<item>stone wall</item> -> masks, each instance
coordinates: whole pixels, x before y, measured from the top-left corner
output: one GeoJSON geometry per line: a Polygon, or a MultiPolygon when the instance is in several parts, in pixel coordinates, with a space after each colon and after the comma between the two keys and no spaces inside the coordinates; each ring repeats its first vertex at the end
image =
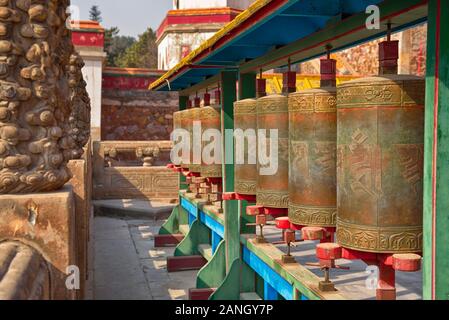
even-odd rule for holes
{"type": "MultiPolygon", "coordinates": [[[[66,284],[69,266],[78,265],[76,254],[76,240],[75,236],[76,230],[76,207],[72,185],[67,184],[62,190],[48,193],[41,193],[18,195],[0,195],[0,210],[1,214],[0,225],[0,242],[13,241],[23,244],[33,249],[44,258],[49,268],[48,272],[51,285],[49,289],[44,289],[44,295],[37,294],[34,299],[73,300],[79,294],[74,290],[69,289],[66,284]]],[[[0,297],[11,299],[26,299],[30,297],[23,296],[20,292],[31,290],[28,284],[32,287],[35,282],[31,277],[27,285],[20,279],[11,279],[17,286],[12,285],[7,288],[0,288],[0,297]]],[[[38,272],[36,268],[25,265],[20,268],[27,279],[29,273],[38,272]]],[[[0,267],[4,260],[0,257],[0,267]]],[[[40,261],[37,257],[36,264],[40,261]]]]}
{"type": "Polygon", "coordinates": [[[146,199],[158,201],[176,201],[179,188],[179,179],[177,174],[166,168],[166,165],[169,161],[169,156],[172,145],[171,141],[104,141],[93,143],[93,175],[94,179],[93,186],[94,199],[146,199]],[[156,155],[151,151],[157,148],[156,155]]]}
{"type": "Polygon", "coordinates": [[[160,76],[160,72],[156,73],[149,70],[146,71],[141,69],[137,72],[131,69],[106,69],[103,75],[102,122],[101,136],[103,141],[151,141],[170,140],[170,135],[173,129],[172,113],[178,110],[178,93],[154,92],[147,90],[150,83],[160,76]]]}

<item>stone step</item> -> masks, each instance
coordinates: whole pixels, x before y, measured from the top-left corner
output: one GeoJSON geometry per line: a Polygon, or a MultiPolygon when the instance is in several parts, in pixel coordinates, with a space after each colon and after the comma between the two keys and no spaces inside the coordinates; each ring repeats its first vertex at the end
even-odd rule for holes
{"type": "Polygon", "coordinates": [[[121,217],[144,218],[148,218],[156,220],[162,220],[168,218],[176,204],[165,202],[160,202],[148,200],[132,199],[114,199],[110,200],[94,200],[93,203],[96,216],[116,216],[121,217]]]}

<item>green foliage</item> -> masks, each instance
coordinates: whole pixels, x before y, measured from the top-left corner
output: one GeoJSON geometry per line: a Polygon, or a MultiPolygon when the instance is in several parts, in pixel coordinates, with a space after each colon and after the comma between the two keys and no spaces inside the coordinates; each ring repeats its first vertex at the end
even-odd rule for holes
{"type": "Polygon", "coordinates": [[[107,66],[117,66],[116,63],[117,58],[136,42],[136,40],[134,37],[126,36],[122,36],[118,35],[120,31],[117,27],[112,27],[105,30],[105,50],[107,53],[107,66]]]}
{"type": "Polygon", "coordinates": [[[133,68],[157,68],[157,63],[158,59],[157,54],[156,33],[149,27],[143,34],[139,35],[139,39],[134,43],[125,51],[121,54],[115,60],[115,65],[119,67],[126,68],[126,67],[133,68]]]}
{"type": "Polygon", "coordinates": [[[90,20],[100,22],[100,23],[102,22],[101,11],[100,11],[98,6],[97,5],[93,5],[90,10],[89,12],[90,18],[90,20]]]}
{"type": "MultiPolygon", "coordinates": [[[[112,67],[147,68],[157,68],[157,54],[156,35],[154,31],[150,28],[140,35],[138,41],[133,37],[119,35],[120,31],[118,27],[112,27],[105,30],[105,50],[107,53],[107,65],[112,67]]],[[[90,19],[98,22],[102,22],[101,11],[97,5],[93,5],[90,10],[90,19]]]]}

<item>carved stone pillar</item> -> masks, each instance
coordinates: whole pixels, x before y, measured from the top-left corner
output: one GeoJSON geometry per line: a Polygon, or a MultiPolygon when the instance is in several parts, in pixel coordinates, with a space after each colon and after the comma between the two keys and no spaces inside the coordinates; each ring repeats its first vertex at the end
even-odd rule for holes
{"type": "Polygon", "coordinates": [[[83,152],[82,147],[88,142],[90,126],[90,103],[81,74],[82,62],[75,52],[71,41],[70,32],[66,27],[68,0],[0,0],[0,194],[45,192],[59,190],[70,178],[66,165],[69,160],[80,158],[83,152]]]}

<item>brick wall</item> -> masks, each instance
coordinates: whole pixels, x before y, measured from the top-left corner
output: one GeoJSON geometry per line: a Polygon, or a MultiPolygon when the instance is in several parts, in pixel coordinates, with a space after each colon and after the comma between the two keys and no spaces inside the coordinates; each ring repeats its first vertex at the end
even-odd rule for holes
{"type": "Polygon", "coordinates": [[[142,69],[128,69],[106,68],[103,74],[102,108],[101,125],[101,135],[103,141],[115,141],[119,140],[134,141],[143,141],[170,140],[170,135],[173,129],[172,113],[178,110],[178,93],[155,92],[147,90],[149,84],[160,76],[162,72],[142,69]]]}

